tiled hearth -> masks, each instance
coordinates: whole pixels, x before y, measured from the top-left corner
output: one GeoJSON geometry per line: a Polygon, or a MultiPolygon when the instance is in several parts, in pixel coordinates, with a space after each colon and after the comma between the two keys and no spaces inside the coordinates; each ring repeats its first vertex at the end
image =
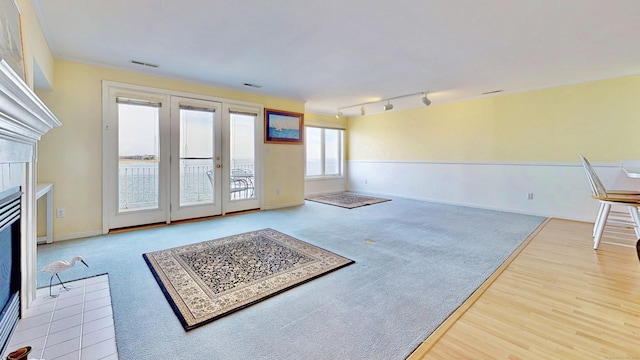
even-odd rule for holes
{"type": "MultiPolygon", "coordinates": [[[[36,299],[20,320],[8,347],[8,352],[24,346],[31,346],[32,350],[28,359],[65,360],[69,359],[78,360],[88,360],[97,359],[118,360],[108,275],[102,275],[64,284],[71,290],[67,291],[60,286],[54,285],[52,293],[58,297],[50,297],[48,288],[38,289],[36,299]]],[[[7,354],[3,354],[2,359],[5,359],[7,354]]]]}

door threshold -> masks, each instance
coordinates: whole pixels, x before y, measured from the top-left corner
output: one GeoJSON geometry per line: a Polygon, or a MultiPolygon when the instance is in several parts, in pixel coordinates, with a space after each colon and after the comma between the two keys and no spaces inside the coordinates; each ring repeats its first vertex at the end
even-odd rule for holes
{"type": "Polygon", "coordinates": [[[132,231],[148,229],[161,227],[168,226],[176,224],[180,224],[212,220],[217,218],[235,216],[239,215],[252,213],[262,211],[259,209],[252,209],[248,210],[245,210],[227,213],[223,215],[219,215],[211,216],[189,219],[174,221],[168,224],[166,222],[133,226],[129,227],[119,228],[109,230],[108,234],[114,234],[127,232],[132,231]]]}

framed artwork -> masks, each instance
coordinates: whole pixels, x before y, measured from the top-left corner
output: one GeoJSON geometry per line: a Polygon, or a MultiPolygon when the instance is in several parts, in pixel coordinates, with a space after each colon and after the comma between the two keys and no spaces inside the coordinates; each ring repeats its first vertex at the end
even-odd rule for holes
{"type": "Polygon", "coordinates": [[[298,144],[303,144],[304,124],[304,115],[301,113],[297,113],[279,110],[269,109],[265,109],[265,143],[298,144]]]}
{"type": "Polygon", "coordinates": [[[25,77],[23,59],[21,33],[20,18],[20,14],[15,0],[0,0],[0,59],[5,60],[16,73],[24,80],[25,77]]]}

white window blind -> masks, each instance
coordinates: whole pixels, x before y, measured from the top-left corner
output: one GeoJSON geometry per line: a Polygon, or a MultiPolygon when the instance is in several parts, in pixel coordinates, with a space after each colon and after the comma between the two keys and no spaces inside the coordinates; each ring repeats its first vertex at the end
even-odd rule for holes
{"type": "Polygon", "coordinates": [[[117,97],[116,99],[116,103],[121,104],[135,105],[142,106],[153,107],[158,108],[162,107],[162,103],[160,102],[155,102],[146,100],[136,99],[121,97],[117,97]]]}

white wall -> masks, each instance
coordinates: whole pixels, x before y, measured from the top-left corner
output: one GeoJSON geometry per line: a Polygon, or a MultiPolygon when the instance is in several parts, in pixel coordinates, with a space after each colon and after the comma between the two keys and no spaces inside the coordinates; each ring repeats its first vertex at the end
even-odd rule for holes
{"type": "MultiPolygon", "coordinates": [[[[446,162],[395,162],[373,161],[347,161],[349,176],[347,187],[350,191],[399,197],[507,211],[528,214],[593,222],[598,208],[598,202],[591,198],[589,186],[582,166],[577,163],[496,163],[446,162]],[[528,193],[533,193],[533,199],[527,199],[528,193]]],[[[640,179],[629,179],[621,169],[621,163],[592,164],[602,180],[608,188],[640,189],[640,179]]]]}
{"type": "Polygon", "coordinates": [[[346,185],[347,181],[345,177],[339,177],[329,179],[325,178],[321,178],[313,179],[315,178],[305,179],[305,189],[304,187],[305,196],[322,194],[344,192],[346,189],[346,185]]]}

